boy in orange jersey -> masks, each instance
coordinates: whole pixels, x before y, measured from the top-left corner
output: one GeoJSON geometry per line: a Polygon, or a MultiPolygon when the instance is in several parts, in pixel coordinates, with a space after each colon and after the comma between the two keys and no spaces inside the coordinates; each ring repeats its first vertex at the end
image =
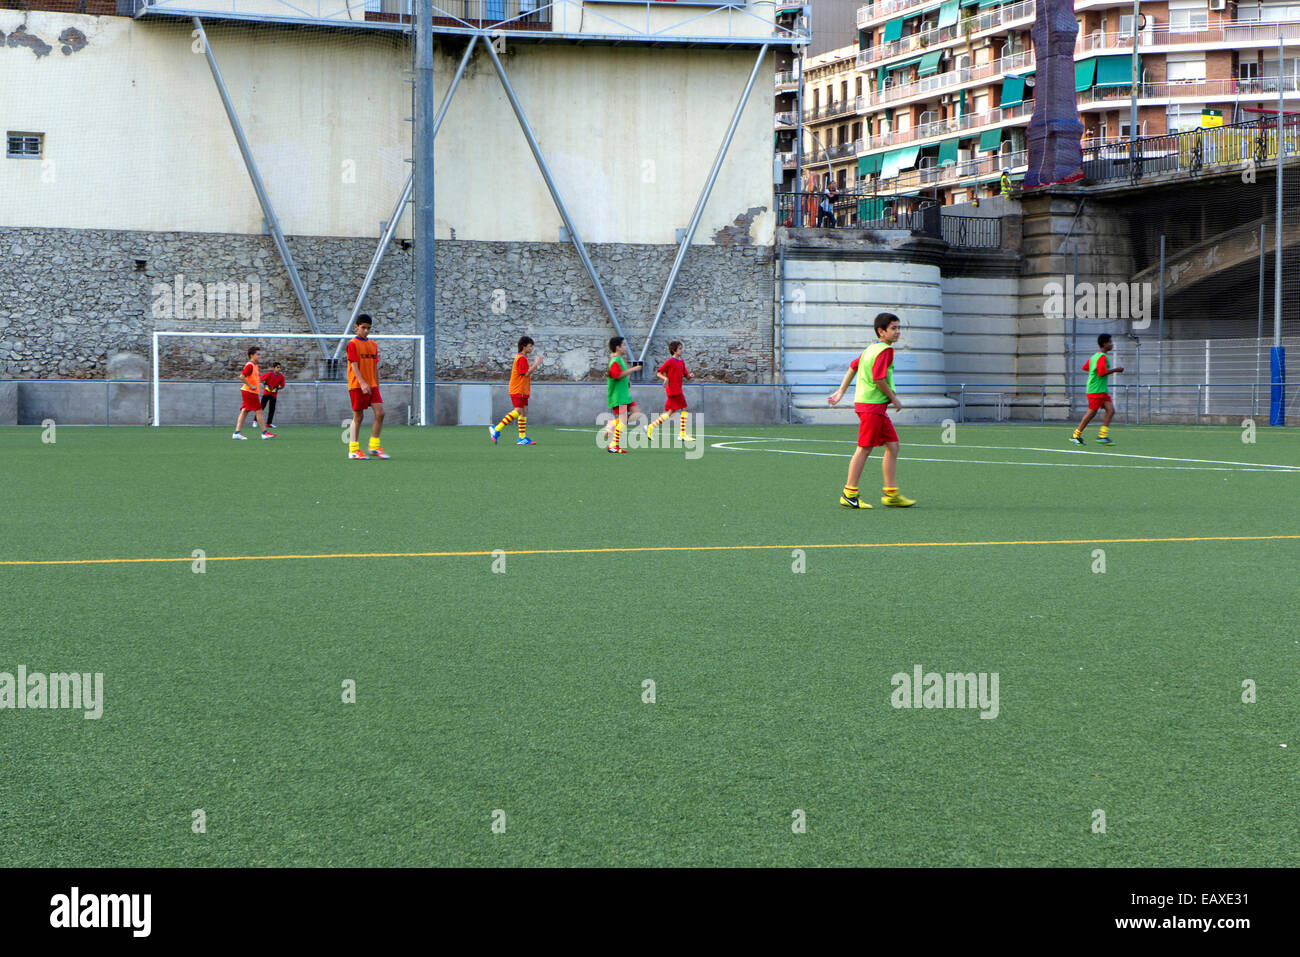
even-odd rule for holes
{"type": "Polygon", "coordinates": [[[373,322],[369,315],[363,314],[356,319],[356,335],[349,342],[347,348],[349,392],[353,411],[353,419],[350,426],[349,459],[362,460],[368,458],[359,447],[359,431],[364,419],[364,411],[369,407],[373,412],[372,432],[369,442],[371,458],[390,459],[379,442],[384,418],[384,408],[377,375],[378,346],[369,336],[373,322]]]}
{"type": "Polygon", "coordinates": [[[242,403],[232,440],[247,440],[242,433],[242,428],[247,415],[250,411],[254,413],[257,421],[262,430],[262,439],[272,439],[276,434],[267,427],[262,409],[261,398],[262,385],[258,365],[262,351],[257,347],[249,347],[248,352],[248,361],[242,370],[241,397],[242,403]]]}
{"type": "Polygon", "coordinates": [[[489,432],[492,442],[496,444],[503,429],[514,419],[518,419],[518,445],[534,445],[534,440],[526,436],[526,423],[531,383],[531,375],[543,363],[541,356],[530,363],[529,358],[534,349],[534,340],[527,336],[522,336],[518,341],[517,353],[513,362],[509,387],[509,392],[513,408],[495,427],[489,426],[489,432]]]}

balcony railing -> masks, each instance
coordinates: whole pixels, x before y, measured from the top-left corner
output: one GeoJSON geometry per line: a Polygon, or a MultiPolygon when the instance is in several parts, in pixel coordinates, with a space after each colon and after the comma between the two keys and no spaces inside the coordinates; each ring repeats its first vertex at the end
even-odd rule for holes
{"type": "Polygon", "coordinates": [[[880,0],[873,5],[865,5],[857,9],[856,16],[856,24],[859,29],[863,28],[871,21],[878,20],[911,8],[920,6],[927,3],[933,3],[933,0],[880,0]]]}
{"type": "Polygon", "coordinates": [[[793,111],[787,111],[785,112],[779,112],[775,114],[775,123],[776,127],[786,127],[793,128],[798,125],[798,119],[797,112],[793,111]]]}
{"type": "Polygon", "coordinates": [[[857,69],[865,69],[872,64],[898,56],[919,51],[924,52],[938,45],[968,35],[972,38],[977,34],[998,28],[1020,20],[1032,20],[1035,14],[1035,0],[1019,0],[1019,2],[989,9],[959,21],[957,25],[933,29],[911,35],[861,51],[857,55],[857,69]]]}
{"type": "Polygon", "coordinates": [[[923,187],[939,187],[956,184],[960,181],[974,177],[987,177],[997,175],[1004,169],[1015,171],[1027,165],[1027,151],[1022,150],[1017,152],[995,153],[966,160],[947,166],[932,166],[902,171],[894,178],[880,181],[881,190],[910,191],[923,187]]]}
{"type": "Polygon", "coordinates": [[[776,73],[775,80],[776,87],[796,85],[800,82],[800,74],[798,70],[782,71],[776,73]]]}
{"type": "MultiPolygon", "coordinates": [[[[1289,39],[1300,38],[1300,21],[1261,22],[1257,21],[1239,21],[1216,24],[1200,30],[1171,30],[1167,23],[1154,24],[1139,33],[1139,49],[1177,45],[1212,44],[1217,43],[1256,44],[1267,49],[1275,46],[1280,30],[1283,37],[1289,39]]],[[[1076,51],[1082,52],[1105,49],[1132,49],[1132,33],[1094,31],[1086,36],[1080,36],[1076,44],[1076,51]]]]}
{"type": "MultiPolygon", "coordinates": [[[[969,82],[991,77],[999,77],[1009,71],[1028,67],[1034,64],[1034,54],[1030,52],[1018,52],[988,63],[957,70],[953,70],[901,84],[874,91],[866,98],[872,107],[946,89],[969,82]]],[[[865,108],[859,106],[859,113],[865,108]]]]}
{"type": "MultiPolygon", "coordinates": [[[[1143,83],[1139,85],[1138,98],[1161,101],[1179,98],[1191,98],[1195,100],[1223,100],[1246,96],[1276,95],[1280,90],[1277,76],[1245,80],[1230,78],[1183,82],[1143,83]]],[[[1131,85],[1114,87],[1094,87],[1077,93],[1078,103],[1082,106],[1087,104],[1130,100],[1131,85]]],[[[1300,93],[1300,75],[1282,77],[1283,93],[1300,93]]]]}
{"type": "Polygon", "coordinates": [[[905,131],[878,134],[865,140],[864,149],[869,150],[891,147],[931,138],[948,136],[981,127],[994,125],[1010,120],[1030,117],[1033,111],[1034,101],[1030,100],[1009,108],[1001,108],[977,114],[967,114],[961,117],[925,124],[905,131]]]}
{"type": "Polygon", "coordinates": [[[804,123],[817,121],[854,113],[856,109],[855,101],[851,99],[842,99],[818,108],[803,111],[804,123]]]}

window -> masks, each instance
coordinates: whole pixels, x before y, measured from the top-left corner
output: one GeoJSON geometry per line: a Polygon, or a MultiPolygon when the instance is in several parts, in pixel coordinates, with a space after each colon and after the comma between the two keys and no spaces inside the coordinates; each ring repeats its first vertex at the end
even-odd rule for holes
{"type": "Polygon", "coordinates": [[[820,91],[816,89],[812,89],[812,111],[815,112],[820,108],[820,91]]]}
{"type": "Polygon", "coordinates": [[[1237,79],[1245,81],[1256,81],[1259,77],[1258,63],[1253,60],[1240,62],[1237,67],[1237,79]]]}
{"type": "Polygon", "coordinates": [[[851,135],[852,141],[856,142],[862,138],[862,123],[858,122],[852,124],[851,135]]]}
{"type": "Polygon", "coordinates": [[[1167,107],[1167,131],[1171,133],[1178,133],[1200,128],[1201,124],[1201,107],[1193,105],[1180,104],[1167,107]]]}
{"type": "Polygon", "coordinates": [[[1169,32],[1193,32],[1208,29],[1208,9],[1206,0],[1169,0],[1169,32]]]}
{"type": "Polygon", "coordinates": [[[862,77],[857,77],[855,83],[855,96],[860,97],[863,95],[863,82],[862,77]]]}
{"type": "Polygon", "coordinates": [[[841,81],[841,101],[848,101],[848,80],[841,81]]]}
{"type": "Polygon", "coordinates": [[[1183,54],[1171,53],[1166,56],[1167,80],[1170,84],[1204,83],[1206,77],[1206,66],[1204,53],[1183,54]]]}
{"type": "Polygon", "coordinates": [[[7,145],[5,154],[9,158],[41,158],[43,154],[43,140],[44,134],[38,133],[19,132],[9,131],[6,138],[7,145]]]}

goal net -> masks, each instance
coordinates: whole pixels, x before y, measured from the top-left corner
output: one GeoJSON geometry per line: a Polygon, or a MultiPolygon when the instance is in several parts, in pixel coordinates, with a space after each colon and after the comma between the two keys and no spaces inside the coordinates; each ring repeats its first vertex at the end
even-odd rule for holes
{"type": "MultiPolygon", "coordinates": [[[[274,422],[278,425],[336,425],[352,416],[347,384],[346,337],[297,333],[157,331],[152,334],[151,425],[233,425],[240,408],[241,373],[251,346],[261,347],[260,371],[265,377],[278,361],[286,384],[277,394],[274,422]]],[[[386,412],[386,425],[426,425],[425,336],[405,334],[371,334],[379,346],[379,382],[386,412]]]]}

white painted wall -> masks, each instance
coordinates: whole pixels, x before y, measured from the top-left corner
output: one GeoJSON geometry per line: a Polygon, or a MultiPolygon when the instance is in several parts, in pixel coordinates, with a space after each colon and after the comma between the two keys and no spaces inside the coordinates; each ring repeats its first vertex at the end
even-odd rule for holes
{"type": "MultiPolygon", "coordinates": [[[[4,128],[45,133],[47,161],[0,160],[0,194],[23,198],[0,211],[0,225],[260,233],[262,216],[205,61],[186,24],[0,10],[0,29],[9,33],[21,23],[55,48],[39,59],[23,47],[0,49],[4,128]],[[73,26],[89,38],[85,49],[63,56],[56,37],[73,26]]],[[[757,51],[509,44],[503,62],[585,241],[672,244],[676,229],[685,226],[754,61],[757,51]]],[[[377,236],[410,170],[410,87],[401,73],[411,66],[405,38],[388,33],[354,33],[210,22],[208,35],[286,234],[377,236]]],[[[436,143],[438,237],[480,240],[557,242],[562,224],[488,59],[479,54],[467,72],[436,143]]],[[[699,244],[752,208],[763,207],[750,228],[754,243],[773,242],[770,59],[768,55],[695,239],[699,244]]],[[[445,91],[458,59],[437,55],[436,96],[445,91]]],[[[398,235],[410,236],[409,212],[398,235]]]]}

